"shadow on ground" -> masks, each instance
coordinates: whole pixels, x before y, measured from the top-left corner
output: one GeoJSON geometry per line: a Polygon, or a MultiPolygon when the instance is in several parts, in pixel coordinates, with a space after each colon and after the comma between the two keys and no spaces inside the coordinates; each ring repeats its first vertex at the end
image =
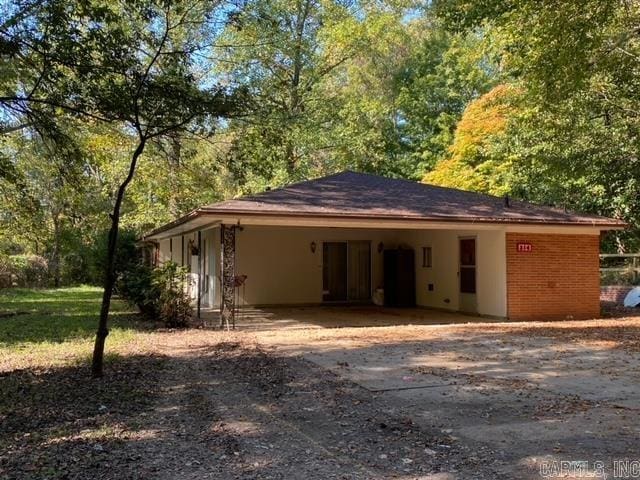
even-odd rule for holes
{"type": "Polygon", "coordinates": [[[229,342],[210,347],[195,348],[185,357],[126,357],[112,362],[104,380],[90,380],[85,367],[56,369],[42,372],[14,372],[0,378],[0,478],[99,478],[108,479],[161,478],[169,479],[238,478],[248,479],[289,478],[395,478],[450,469],[465,463],[464,452],[448,434],[419,427],[402,412],[378,402],[374,395],[303,360],[279,357],[260,349],[229,342]]]}
{"type": "MultiPolygon", "coordinates": [[[[0,291],[0,348],[29,343],[40,343],[44,342],[59,343],[74,339],[89,339],[95,335],[102,296],[101,290],[96,288],[81,287],[53,290],[11,289],[0,291]]],[[[151,326],[149,322],[145,322],[135,309],[114,297],[111,310],[110,321],[111,328],[119,328],[127,330],[148,330],[151,326]]]]}
{"type": "MultiPolygon", "coordinates": [[[[457,479],[540,478],[533,459],[609,460],[634,454],[638,426],[634,409],[609,407],[519,381],[523,368],[539,373],[543,378],[554,379],[559,368],[566,368],[568,358],[555,357],[551,338],[523,344],[524,338],[498,332],[476,332],[412,342],[390,342],[333,349],[346,358],[328,355],[326,367],[247,342],[246,336],[211,336],[211,342],[197,341],[195,333],[177,348],[165,348],[171,355],[119,357],[110,362],[105,380],[90,380],[86,366],[39,371],[15,371],[0,377],[0,476],[4,478],[203,479],[327,479],[420,478],[457,479]],[[349,380],[349,371],[361,367],[404,383],[399,365],[408,365],[411,377],[442,378],[445,389],[406,390],[399,393],[375,392],[349,380]],[[426,359],[443,360],[424,373],[418,369],[426,359]]],[[[608,358],[623,351],[586,349],[578,353],[595,363],[637,361],[635,357],[608,358]]]]}
{"type": "Polygon", "coordinates": [[[125,442],[120,436],[121,432],[136,427],[139,416],[152,407],[157,395],[157,382],[167,359],[162,357],[150,356],[112,357],[106,362],[106,379],[92,379],[88,365],[64,367],[47,370],[21,370],[0,374],[0,478],[88,478],[111,460],[106,454],[106,445],[117,449],[125,442]],[[105,450],[95,447],[105,441],[105,450]]]}
{"type": "MultiPolygon", "coordinates": [[[[76,339],[89,339],[94,337],[98,323],[98,315],[78,316],[71,316],[55,314],[49,315],[26,315],[0,319],[0,347],[31,343],[40,343],[44,342],[59,343],[76,339]]],[[[111,315],[109,322],[110,329],[117,329],[143,331],[148,331],[154,328],[154,324],[144,320],[138,313],[122,313],[111,315]]]]}

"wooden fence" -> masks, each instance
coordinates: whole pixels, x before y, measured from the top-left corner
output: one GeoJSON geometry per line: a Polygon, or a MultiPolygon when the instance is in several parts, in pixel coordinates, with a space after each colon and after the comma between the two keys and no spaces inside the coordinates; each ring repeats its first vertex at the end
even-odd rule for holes
{"type": "Polygon", "coordinates": [[[600,254],[600,272],[602,285],[636,285],[640,284],[640,253],[633,253],[629,254],[600,254]]]}

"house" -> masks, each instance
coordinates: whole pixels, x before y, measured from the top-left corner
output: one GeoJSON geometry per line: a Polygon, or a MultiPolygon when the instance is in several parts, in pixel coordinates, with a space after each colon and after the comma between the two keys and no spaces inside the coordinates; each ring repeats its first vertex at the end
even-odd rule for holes
{"type": "Polygon", "coordinates": [[[347,171],[255,195],[204,206],[149,233],[144,239],[155,244],[157,262],[172,261],[188,266],[194,279],[192,293],[198,307],[220,308],[224,319],[233,315],[235,302],[253,306],[326,304],[368,302],[397,306],[412,305],[515,320],[536,319],[594,318],[600,316],[599,251],[601,233],[626,227],[620,220],[576,213],[493,196],[347,171]]]}

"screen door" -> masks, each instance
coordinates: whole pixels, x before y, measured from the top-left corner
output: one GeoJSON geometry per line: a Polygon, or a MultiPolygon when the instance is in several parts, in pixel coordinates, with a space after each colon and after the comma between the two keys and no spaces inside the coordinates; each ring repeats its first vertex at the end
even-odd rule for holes
{"type": "Polygon", "coordinates": [[[356,302],[364,302],[371,299],[371,266],[370,241],[348,241],[348,270],[347,274],[348,280],[348,300],[356,302]]]}
{"type": "Polygon", "coordinates": [[[460,304],[459,309],[464,312],[477,313],[476,273],[476,265],[477,261],[476,254],[476,238],[459,238],[459,276],[460,298],[460,304]]]}
{"type": "Polygon", "coordinates": [[[371,249],[369,241],[345,241],[341,242],[323,242],[323,301],[332,302],[346,301],[357,302],[365,302],[371,300],[371,249]]]}
{"type": "Polygon", "coordinates": [[[347,242],[325,242],[323,245],[323,301],[347,301],[347,242]]]}

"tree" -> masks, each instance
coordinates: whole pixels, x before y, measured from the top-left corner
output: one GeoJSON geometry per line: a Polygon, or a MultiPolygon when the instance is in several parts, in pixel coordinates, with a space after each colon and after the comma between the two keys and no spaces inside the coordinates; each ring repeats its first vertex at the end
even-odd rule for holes
{"type": "Polygon", "coordinates": [[[410,54],[399,71],[397,80],[399,125],[398,132],[404,151],[414,166],[413,176],[421,176],[425,171],[434,168],[436,162],[446,156],[447,150],[454,140],[454,131],[464,112],[470,103],[489,91],[499,81],[499,73],[492,54],[480,30],[461,33],[449,33],[440,23],[429,16],[417,20],[411,28],[416,32],[411,39],[414,43],[410,54]]]}
{"type": "Polygon", "coordinates": [[[460,32],[481,27],[488,30],[500,56],[500,64],[506,75],[523,88],[519,115],[510,122],[501,147],[518,162],[517,193],[531,199],[611,216],[629,221],[636,228],[626,232],[618,232],[613,236],[615,248],[620,251],[640,246],[640,237],[637,228],[640,223],[640,134],[640,118],[637,107],[640,100],[639,68],[640,64],[640,6],[639,2],[586,0],[571,2],[542,2],[531,0],[512,2],[476,0],[441,0],[435,3],[438,14],[452,29],[460,32]]]}
{"type": "Polygon", "coordinates": [[[399,2],[354,2],[305,0],[250,1],[224,33],[228,44],[241,46],[229,52],[221,73],[231,81],[244,81],[256,100],[250,114],[232,122],[228,131],[231,142],[228,166],[242,190],[254,190],[333,172],[345,168],[383,172],[392,170],[395,114],[392,100],[393,82],[405,35],[403,15],[407,6],[399,2]]]}
{"type": "Polygon", "coordinates": [[[326,148],[324,129],[331,119],[326,114],[333,99],[323,93],[322,82],[351,55],[348,49],[338,45],[332,51],[328,45],[322,45],[322,35],[350,16],[348,10],[336,2],[323,3],[316,0],[272,0],[265,2],[252,0],[226,29],[225,36],[229,44],[242,46],[232,51],[222,73],[232,79],[244,79],[255,100],[249,117],[238,119],[231,127],[230,167],[240,182],[248,185],[250,189],[261,189],[273,182],[277,184],[303,179],[309,175],[316,154],[326,148]]]}
{"type": "Polygon", "coordinates": [[[215,30],[211,20],[218,4],[206,1],[177,1],[168,3],[151,0],[138,2],[68,1],[51,0],[32,5],[32,9],[3,31],[3,43],[14,47],[7,52],[18,73],[14,77],[3,77],[1,104],[8,112],[38,112],[42,106],[54,114],[61,111],[73,116],[126,127],[135,146],[131,154],[126,175],[120,182],[114,195],[111,213],[103,298],[93,357],[92,370],[94,376],[101,376],[111,297],[115,281],[114,262],[123,200],[142,154],[150,141],[186,129],[197,120],[206,127],[213,128],[217,118],[229,115],[234,105],[228,90],[218,86],[206,87],[194,73],[193,56],[210,48],[215,30]],[[41,73],[36,77],[32,74],[35,69],[41,73]]]}
{"type": "Polygon", "coordinates": [[[250,1],[225,30],[226,43],[238,47],[228,52],[220,72],[230,82],[244,82],[255,99],[252,111],[230,123],[226,130],[230,143],[228,168],[241,191],[253,191],[348,168],[387,175],[418,178],[440,158],[452,140],[455,125],[468,102],[488,91],[495,82],[496,68],[483,45],[481,33],[451,34],[432,18],[430,8],[417,9],[414,2],[329,2],[286,0],[250,1]]]}
{"type": "Polygon", "coordinates": [[[24,136],[12,135],[5,138],[1,149],[4,154],[12,157],[12,164],[21,181],[0,178],[0,188],[4,201],[0,209],[7,220],[3,230],[3,236],[12,238],[14,244],[18,249],[43,255],[48,258],[49,276],[55,287],[60,287],[62,274],[63,238],[70,226],[71,212],[82,195],[83,183],[78,181],[81,176],[81,165],[79,153],[71,141],[63,141],[59,136],[56,143],[37,136],[24,136]]]}
{"type": "Polygon", "coordinates": [[[426,174],[422,181],[426,183],[498,195],[512,194],[513,165],[508,156],[494,146],[502,142],[507,129],[508,121],[516,115],[515,107],[517,92],[514,88],[506,85],[499,85],[486,94],[469,104],[457,125],[453,142],[446,156],[436,164],[433,170],[426,174]]]}

